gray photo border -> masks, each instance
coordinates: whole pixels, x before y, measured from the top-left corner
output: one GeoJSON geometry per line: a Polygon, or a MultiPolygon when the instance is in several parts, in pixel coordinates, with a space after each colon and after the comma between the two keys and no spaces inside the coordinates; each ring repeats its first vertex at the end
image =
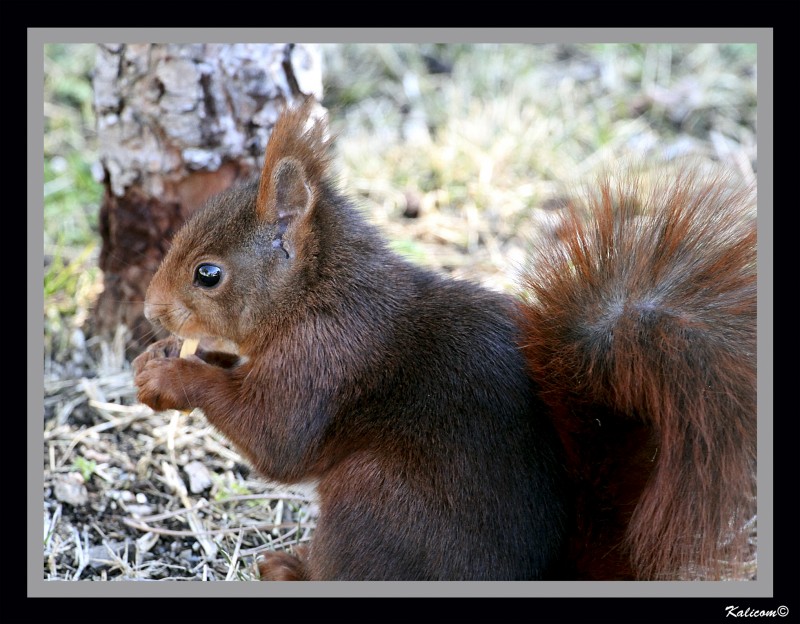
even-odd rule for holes
{"type": "Polygon", "coordinates": [[[759,463],[758,485],[759,563],[757,582],[525,582],[421,583],[417,582],[247,583],[136,582],[82,583],[46,582],[42,577],[40,564],[42,525],[41,415],[43,411],[43,386],[42,365],[43,341],[42,320],[37,311],[43,309],[43,267],[40,231],[43,227],[42,182],[43,90],[44,43],[157,42],[262,42],[289,41],[323,43],[381,43],[466,42],[537,43],[569,42],[648,43],[754,43],[758,45],[758,161],[759,291],[758,314],[758,455],[764,459],[772,456],[773,425],[772,364],[773,136],[773,32],[771,28],[590,28],[406,29],[398,28],[342,29],[320,28],[250,28],[228,29],[202,28],[29,28],[27,37],[28,179],[28,412],[28,537],[27,596],[34,597],[229,597],[237,596],[308,597],[458,596],[525,597],[768,597],[773,596],[774,568],[773,462],[759,463]]]}

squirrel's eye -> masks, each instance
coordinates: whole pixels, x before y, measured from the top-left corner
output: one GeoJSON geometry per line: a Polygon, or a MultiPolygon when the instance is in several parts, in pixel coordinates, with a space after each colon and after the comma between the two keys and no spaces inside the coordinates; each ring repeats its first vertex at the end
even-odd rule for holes
{"type": "Polygon", "coordinates": [[[198,266],[195,271],[194,279],[194,283],[205,288],[213,288],[220,282],[222,275],[222,269],[218,266],[211,264],[205,263],[198,266]]]}

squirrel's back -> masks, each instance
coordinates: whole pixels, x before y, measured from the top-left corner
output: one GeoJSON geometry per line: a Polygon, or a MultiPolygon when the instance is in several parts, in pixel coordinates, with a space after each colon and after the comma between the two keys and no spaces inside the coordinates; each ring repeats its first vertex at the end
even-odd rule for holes
{"type": "Polygon", "coordinates": [[[331,423],[346,430],[331,447],[331,454],[350,449],[319,481],[318,491],[325,502],[312,547],[325,555],[308,561],[312,577],[435,580],[527,580],[548,577],[561,557],[568,505],[557,438],[525,369],[525,362],[517,347],[518,329],[512,320],[513,306],[511,300],[469,284],[448,280],[414,267],[408,277],[413,285],[405,291],[409,297],[388,324],[370,330],[382,334],[380,362],[350,387],[331,423]]]}

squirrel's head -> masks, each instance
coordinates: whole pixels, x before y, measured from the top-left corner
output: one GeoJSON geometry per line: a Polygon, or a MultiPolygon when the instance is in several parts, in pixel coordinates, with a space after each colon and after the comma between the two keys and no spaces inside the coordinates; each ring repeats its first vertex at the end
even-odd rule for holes
{"type": "Polygon", "coordinates": [[[243,351],[270,329],[271,321],[287,320],[312,284],[320,254],[321,220],[317,206],[329,192],[325,181],[329,159],[325,125],[311,117],[313,100],[307,100],[302,106],[286,109],[279,118],[271,134],[260,179],[221,193],[193,215],[176,235],[169,251],[151,282],[146,295],[145,314],[150,321],[183,338],[222,338],[233,342],[243,351]]]}

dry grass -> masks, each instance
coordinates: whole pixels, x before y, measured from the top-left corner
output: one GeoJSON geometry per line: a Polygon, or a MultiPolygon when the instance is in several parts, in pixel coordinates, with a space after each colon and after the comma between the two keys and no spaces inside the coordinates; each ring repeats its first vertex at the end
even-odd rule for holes
{"type": "MultiPolygon", "coordinates": [[[[721,163],[748,178],[755,179],[755,63],[753,50],[743,46],[521,46],[349,46],[326,53],[326,100],[334,130],[339,136],[337,165],[342,185],[403,254],[459,277],[477,280],[492,288],[514,291],[516,269],[524,262],[529,237],[549,211],[540,209],[565,188],[623,160],[644,168],[689,157],[716,166],[721,163]],[[431,72],[435,62],[449,71],[431,72]]],[[[264,483],[198,413],[154,412],[136,403],[129,365],[121,355],[122,331],[114,345],[86,338],[80,329],[100,285],[94,235],[64,243],[57,230],[69,205],[61,203],[59,216],[45,217],[46,269],[52,280],[46,285],[44,377],[45,403],[43,447],[44,493],[43,578],[82,580],[252,580],[253,553],[262,548],[287,548],[312,536],[317,509],[307,493],[264,483]]],[[[63,166],[76,152],[92,158],[90,111],[81,102],[71,108],[62,101],[50,101],[45,113],[57,122],[60,107],[82,116],[78,129],[62,135],[57,123],[49,124],[45,158],[63,166]]],[[[83,217],[69,222],[90,222],[95,206],[82,202],[83,217]]],[[[64,59],[53,65],[51,74],[67,71],[64,59]]]]}
{"type": "Polygon", "coordinates": [[[252,578],[252,554],[266,545],[278,549],[308,540],[314,525],[315,507],[303,490],[277,487],[251,477],[238,454],[207,423],[200,413],[155,412],[136,402],[130,369],[119,354],[116,367],[106,362],[79,379],[62,379],[52,374],[45,379],[45,448],[44,579],[142,580],[149,579],[247,580],[252,578]]]}

